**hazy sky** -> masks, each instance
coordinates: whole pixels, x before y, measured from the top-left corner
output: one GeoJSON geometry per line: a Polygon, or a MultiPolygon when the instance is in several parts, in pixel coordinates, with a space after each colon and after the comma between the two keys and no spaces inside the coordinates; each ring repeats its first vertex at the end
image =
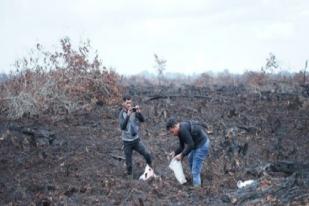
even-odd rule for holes
{"type": "Polygon", "coordinates": [[[11,69],[15,59],[27,55],[37,42],[41,43],[48,49],[54,48],[58,44],[60,37],[69,36],[74,44],[84,39],[90,39],[92,46],[97,49],[104,65],[115,68],[119,72],[123,74],[131,74],[140,72],[144,70],[154,71],[154,58],[152,54],[156,53],[167,60],[167,72],[199,73],[205,71],[221,71],[228,68],[231,72],[240,72],[250,69],[259,69],[264,63],[270,51],[277,56],[280,65],[286,69],[297,71],[304,67],[305,60],[309,58],[309,0],[192,0],[188,1],[176,0],[157,0],[153,1],[137,0],[124,1],[110,0],[52,0],[48,1],[40,0],[0,0],[0,71],[7,71],[11,69]]]}

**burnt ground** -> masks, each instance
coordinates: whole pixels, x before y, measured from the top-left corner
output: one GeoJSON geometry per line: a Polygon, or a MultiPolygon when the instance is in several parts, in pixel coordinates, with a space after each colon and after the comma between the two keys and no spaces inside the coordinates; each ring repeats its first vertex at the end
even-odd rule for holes
{"type": "MultiPolygon", "coordinates": [[[[142,140],[151,152],[154,159],[154,168],[160,178],[144,182],[137,179],[143,171],[145,163],[139,154],[134,153],[134,180],[128,180],[125,174],[125,165],[123,159],[122,146],[117,118],[120,106],[94,106],[91,111],[82,111],[62,117],[56,117],[47,115],[11,121],[1,116],[0,135],[0,205],[191,205],[309,205],[309,168],[308,164],[309,138],[309,105],[308,88],[302,88],[297,92],[251,92],[242,86],[222,87],[203,88],[185,87],[176,89],[169,87],[158,89],[146,88],[128,88],[135,101],[139,102],[147,119],[142,128],[143,134],[142,140]],[[178,140],[165,132],[165,119],[173,114],[180,120],[192,119],[201,121],[207,124],[211,145],[210,155],[204,164],[202,175],[203,185],[201,189],[193,189],[190,184],[179,185],[168,167],[169,162],[168,155],[178,144],[178,140]],[[237,180],[256,179],[257,185],[241,189],[237,189],[237,180]]],[[[184,161],[185,172],[189,175],[186,161],[184,161]]]]}

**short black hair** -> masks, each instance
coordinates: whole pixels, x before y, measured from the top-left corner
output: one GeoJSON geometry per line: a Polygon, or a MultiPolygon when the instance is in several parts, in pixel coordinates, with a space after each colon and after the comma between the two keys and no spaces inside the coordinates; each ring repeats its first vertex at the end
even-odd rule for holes
{"type": "Polygon", "coordinates": [[[167,119],[166,125],[166,129],[168,130],[174,127],[177,123],[176,118],[175,117],[171,117],[167,119]]]}
{"type": "Polygon", "coordinates": [[[127,94],[123,96],[123,101],[130,100],[131,100],[131,96],[127,94]]]}

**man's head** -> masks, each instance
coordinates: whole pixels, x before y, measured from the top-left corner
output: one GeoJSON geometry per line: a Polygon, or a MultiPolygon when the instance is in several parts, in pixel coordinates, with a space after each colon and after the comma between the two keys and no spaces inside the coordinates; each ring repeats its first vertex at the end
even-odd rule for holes
{"type": "Polygon", "coordinates": [[[166,125],[166,129],[175,136],[178,136],[179,132],[179,124],[174,117],[171,117],[167,120],[166,125]]]}
{"type": "Polygon", "coordinates": [[[123,98],[123,107],[127,110],[128,110],[132,107],[132,103],[131,96],[127,95],[124,95],[123,98]]]}

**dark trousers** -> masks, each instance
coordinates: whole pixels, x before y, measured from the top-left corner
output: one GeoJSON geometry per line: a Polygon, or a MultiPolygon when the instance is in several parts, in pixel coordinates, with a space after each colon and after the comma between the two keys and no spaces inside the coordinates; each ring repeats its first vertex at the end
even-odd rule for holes
{"type": "Polygon", "coordinates": [[[134,149],[136,151],[143,156],[146,161],[147,164],[151,166],[151,156],[149,152],[146,149],[143,143],[138,139],[137,140],[131,141],[123,141],[124,147],[124,151],[126,162],[127,172],[128,174],[132,174],[132,153],[134,149]]]}

